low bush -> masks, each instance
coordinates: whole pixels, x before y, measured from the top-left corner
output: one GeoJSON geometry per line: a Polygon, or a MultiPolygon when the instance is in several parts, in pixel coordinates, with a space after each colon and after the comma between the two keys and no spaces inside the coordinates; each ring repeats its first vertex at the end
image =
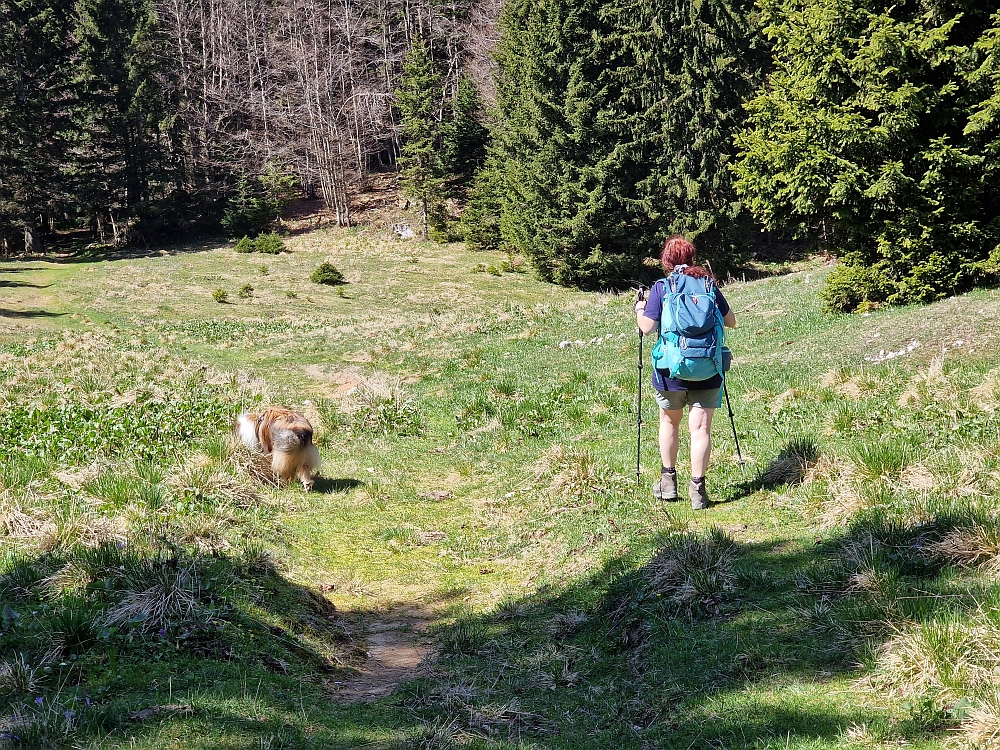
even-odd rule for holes
{"type": "Polygon", "coordinates": [[[310,280],[315,283],[330,285],[340,285],[346,283],[343,273],[332,264],[325,262],[319,265],[310,276],[310,280]]]}
{"type": "Polygon", "coordinates": [[[224,289],[218,288],[212,292],[212,296],[215,301],[220,304],[228,302],[228,292],[224,289]]]}
{"type": "Polygon", "coordinates": [[[249,284],[245,284],[238,292],[238,296],[243,299],[249,299],[253,297],[254,290],[253,286],[249,284]]]}
{"type": "Polygon", "coordinates": [[[286,250],[283,240],[280,235],[275,232],[259,235],[255,241],[255,250],[260,253],[277,255],[286,250]]]}
{"type": "MultiPolygon", "coordinates": [[[[286,251],[287,249],[281,236],[277,232],[273,232],[266,234],[261,234],[252,240],[247,236],[242,237],[236,244],[234,248],[236,252],[245,254],[254,253],[271,254],[276,255],[286,251]]],[[[262,266],[262,273],[267,273],[267,268],[262,266]]]]}

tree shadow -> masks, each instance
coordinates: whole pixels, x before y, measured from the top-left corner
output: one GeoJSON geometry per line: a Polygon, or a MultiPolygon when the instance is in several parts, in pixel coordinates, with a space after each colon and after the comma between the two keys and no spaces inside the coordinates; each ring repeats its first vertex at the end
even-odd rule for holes
{"type": "Polygon", "coordinates": [[[67,313],[57,313],[41,310],[16,310],[0,308],[0,318],[9,318],[13,319],[24,318],[52,318],[65,316],[67,313]]]}
{"type": "MultiPolygon", "coordinates": [[[[284,723],[278,717],[301,711],[304,692],[315,706],[329,700],[330,685],[355,675],[365,658],[365,645],[356,635],[357,617],[340,612],[321,592],[288,579],[267,555],[253,550],[231,557],[179,549],[170,544],[158,552],[134,551],[109,542],[94,548],[61,548],[49,553],[17,552],[0,566],[0,596],[4,637],[0,642],[0,663],[23,663],[35,676],[29,686],[0,694],[0,726],[34,746],[29,738],[48,731],[53,709],[74,719],[65,726],[76,736],[112,742],[143,731],[135,722],[156,716],[159,720],[144,728],[155,733],[161,723],[182,724],[192,717],[196,725],[228,705],[244,703],[246,711],[226,719],[228,733],[234,724],[256,729],[254,738],[269,728],[259,717],[262,703],[278,728],[284,723]],[[69,566],[86,573],[86,590],[62,594],[47,585],[46,576],[69,566]],[[135,607],[151,586],[161,593],[140,610],[135,607]],[[123,608],[132,615],[108,627],[112,613],[123,608]],[[178,712],[175,695],[198,695],[178,712]],[[248,681],[257,687],[248,695],[248,681]]],[[[336,735],[338,722],[330,721],[332,735],[336,735]]]]}
{"type": "MultiPolygon", "coordinates": [[[[462,618],[443,634],[438,678],[410,688],[403,702],[430,726],[453,722],[467,732],[547,748],[684,748],[817,746],[822,740],[836,745],[852,726],[883,727],[897,741],[917,739],[942,730],[909,720],[897,723],[879,701],[826,700],[826,684],[860,677],[858,661],[893,636],[899,623],[886,611],[898,612],[899,621],[918,623],[955,608],[954,585],[940,575],[946,566],[924,560],[914,546],[935,527],[939,534],[956,522],[946,518],[937,526],[896,527],[863,521],[821,545],[804,540],[790,549],[786,540],[736,545],[729,586],[718,585],[719,568],[692,567],[688,581],[672,588],[663,583],[671,571],[686,564],[682,555],[664,557],[667,541],[653,547],[651,556],[614,555],[592,574],[566,586],[500,601],[492,613],[462,618]],[[846,548],[870,545],[877,551],[885,576],[909,583],[894,594],[852,589],[855,572],[844,560],[846,548]],[[496,706],[520,707],[497,716],[496,706]],[[491,716],[488,733],[477,722],[491,716]]],[[[978,589],[964,591],[964,601],[972,607],[978,589]]]]}
{"type": "MultiPolygon", "coordinates": [[[[52,284],[34,284],[25,282],[5,280],[0,280],[0,289],[7,288],[29,288],[42,289],[49,288],[52,284]]],[[[0,273],[4,273],[1,270],[0,273]]]]}
{"type": "Polygon", "coordinates": [[[202,237],[183,243],[160,245],[151,244],[131,245],[119,248],[114,248],[103,246],[95,248],[85,248],[47,254],[26,256],[22,259],[27,262],[41,260],[58,264],[73,264],[140,259],[175,256],[209,252],[229,243],[227,237],[216,235],[202,237]]]}

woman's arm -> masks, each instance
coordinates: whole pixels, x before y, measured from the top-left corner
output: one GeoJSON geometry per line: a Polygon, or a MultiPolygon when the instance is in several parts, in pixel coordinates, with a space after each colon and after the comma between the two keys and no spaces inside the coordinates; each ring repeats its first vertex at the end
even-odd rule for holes
{"type": "Polygon", "coordinates": [[[649,318],[644,315],[645,305],[645,301],[641,300],[636,302],[634,309],[635,309],[637,321],[637,326],[643,335],[647,335],[657,328],[657,321],[649,318]]]}
{"type": "Polygon", "coordinates": [[[734,313],[731,308],[723,318],[724,326],[730,328],[736,328],[736,318],[734,313]]]}

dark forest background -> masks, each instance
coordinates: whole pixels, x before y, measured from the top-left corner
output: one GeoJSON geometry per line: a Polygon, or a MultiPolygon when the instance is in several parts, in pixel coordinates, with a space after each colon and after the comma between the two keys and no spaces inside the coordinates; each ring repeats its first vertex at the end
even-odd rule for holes
{"type": "Polygon", "coordinates": [[[824,293],[828,307],[841,311],[933,299],[997,281],[1000,266],[1000,12],[977,0],[812,0],[740,2],[733,0],[477,0],[447,3],[424,0],[1,0],[0,5],[0,250],[43,252],[64,232],[87,232],[99,246],[150,245],[223,230],[235,237],[266,231],[290,199],[320,200],[331,222],[352,224],[352,200],[368,191],[375,175],[392,174],[419,214],[423,234],[524,255],[542,279],[595,288],[637,277],[666,234],[687,233],[716,263],[716,272],[775,245],[839,256],[824,293]]]}

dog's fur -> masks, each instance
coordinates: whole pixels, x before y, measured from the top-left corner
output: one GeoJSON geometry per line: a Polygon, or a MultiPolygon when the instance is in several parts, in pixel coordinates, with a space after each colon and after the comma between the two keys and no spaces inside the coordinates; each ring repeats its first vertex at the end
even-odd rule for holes
{"type": "Polygon", "coordinates": [[[307,492],[311,490],[320,466],[320,459],[318,451],[312,442],[313,428],[304,416],[290,409],[279,406],[272,406],[259,413],[248,412],[239,415],[233,429],[248,448],[271,456],[271,470],[279,480],[290,482],[297,477],[307,492]]]}

